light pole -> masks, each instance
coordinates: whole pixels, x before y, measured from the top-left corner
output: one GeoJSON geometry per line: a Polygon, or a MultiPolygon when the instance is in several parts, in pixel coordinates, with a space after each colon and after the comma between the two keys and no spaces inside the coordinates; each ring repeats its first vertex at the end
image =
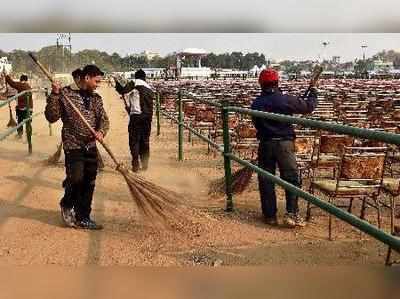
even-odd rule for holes
{"type": "Polygon", "coordinates": [[[326,56],[327,56],[326,51],[327,46],[330,44],[329,41],[324,41],[323,43],[322,41],[323,49],[322,60],[326,59],[327,60],[328,60],[326,56]]]}
{"type": "Polygon", "coordinates": [[[363,61],[365,61],[365,56],[366,50],[368,47],[368,46],[364,44],[365,45],[361,45],[361,46],[363,53],[363,61]]]}
{"type": "Polygon", "coordinates": [[[57,36],[57,40],[56,55],[57,57],[58,48],[61,47],[62,59],[62,72],[65,72],[64,49],[65,47],[70,50],[69,57],[69,63],[71,66],[72,58],[72,54],[71,37],[71,33],[58,33],[57,36]]]}
{"type": "Polygon", "coordinates": [[[365,56],[366,50],[369,47],[365,44],[361,45],[361,46],[363,54],[363,77],[367,71],[367,67],[365,62],[366,54],[365,56]]]}

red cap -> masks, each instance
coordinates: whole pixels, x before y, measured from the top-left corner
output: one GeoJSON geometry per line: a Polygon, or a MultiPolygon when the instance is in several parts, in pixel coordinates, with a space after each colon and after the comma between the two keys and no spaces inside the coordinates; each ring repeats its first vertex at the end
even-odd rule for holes
{"type": "Polygon", "coordinates": [[[276,82],[279,80],[279,76],[277,71],[271,68],[267,69],[262,70],[259,76],[259,83],[261,86],[272,82],[276,82]]]}

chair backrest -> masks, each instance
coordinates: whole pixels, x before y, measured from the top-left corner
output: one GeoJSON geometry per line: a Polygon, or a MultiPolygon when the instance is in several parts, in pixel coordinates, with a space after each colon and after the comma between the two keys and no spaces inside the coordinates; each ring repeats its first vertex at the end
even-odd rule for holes
{"type": "Polygon", "coordinates": [[[185,118],[188,117],[190,118],[195,116],[196,114],[196,106],[194,102],[184,102],[183,105],[183,109],[185,116],[185,118]]]}
{"type": "Polygon", "coordinates": [[[339,176],[339,179],[350,180],[375,181],[382,181],[384,170],[384,166],[386,157],[387,147],[345,147],[344,152],[342,158],[339,176]]]}
{"type": "Polygon", "coordinates": [[[312,160],[312,158],[315,146],[316,137],[311,135],[307,135],[309,136],[296,136],[295,143],[295,149],[296,157],[301,159],[304,160],[312,160]]]}
{"type": "Polygon", "coordinates": [[[197,109],[196,111],[195,120],[198,122],[214,122],[215,120],[215,113],[213,110],[207,109],[197,109]]]}
{"type": "Polygon", "coordinates": [[[238,125],[236,129],[237,136],[239,140],[250,138],[256,138],[256,134],[257,132],[255,128],[251,122],[246,122],[238,125]]]}
{"type": "Polygon", "coordinates": [[[321,135],[320,138],[319,151],[320,155],[321,153],[328,154],[335,154],[339,155],[342,153],[343,149],[346,145],[348,147],[352,146],[353,142],[353,137],[345,135],[321,135]]]}

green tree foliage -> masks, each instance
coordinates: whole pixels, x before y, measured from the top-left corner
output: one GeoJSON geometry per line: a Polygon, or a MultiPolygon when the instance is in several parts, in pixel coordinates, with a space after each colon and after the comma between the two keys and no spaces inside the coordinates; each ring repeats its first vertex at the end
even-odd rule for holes
{"type": "MultiPolygon", "coordinates": [[[[97,65],[106,72],[119,71],[126,71],[139,68],[145,68],[149,67],[164,68],[175,65],[176,62],[175,53],[170,54],[163,57],[157,56],[149,61],[145,56],[134,54],[122,57],[117,53],[110,54],[93,49],[87,49],[74,53],[70,53],[69,49],[60,47],[54,45],[45,47],[34,53],[45,66],[52,72],[69,72],[78,67],[93,63],[97,65]]],[[[226,68],[244,70],[249,70],[255,65],[260,66],[267,63],[264,54],[254,53],[248,53],[244,55],[242,52],[233,52],[231,53],[216,54],[211,53],[202,59],[202,65],[212,68],[226,68]]],[[[29,73],[35,70],[35,67],[29,56],[27,51],[17,50],[8,53],[0,50],[0,56],[7,56],[12,63],[14,71],[20,73],[29,73]]],[[[191,66],[197,67],[197,60],[192,57],[186,57],[183,61],[183,66],[191,66]]]]}

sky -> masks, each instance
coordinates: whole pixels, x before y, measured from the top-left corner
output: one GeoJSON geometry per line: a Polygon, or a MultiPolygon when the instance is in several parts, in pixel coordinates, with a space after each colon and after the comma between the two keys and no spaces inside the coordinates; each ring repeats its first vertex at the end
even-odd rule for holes
{"type": "Polygon", "coordinates": [[[84,49],[97,49],[111,53],[116,52],[123,56],[147,50],[157,52],[163,55],[189,47],[202,48],[210,52],[219,53],[236,51],[264,53],[268,59],[282,60],[287,59],[309,59],[328,58],[332,56],[340,56],[342,61],[349,61],[362,57],[361,45],[367,45],[365,56],[369,57],[384,49],[400,50],[400,0],[394,0],[254,0],[239,1],[217,0],[188,1],[174,0],[163,1],[155,0],[57,0],[21,0],[8,2],[0,7],[0,49],[7,51],[15,49],[37,50],[44,46],[54,45],[56,40],[56,32],[72,32],[72,52],[84,49]],[[323,50],[322,41],[328,41],[329,45],[323,50]]]}
{"type": "Polygon", "coordinates": [[[193,1],[171,0],[164,1],[154,0],[51,0],[20,0],[10,1],[1,6],[0,31],[8,32],[60,32],[64,31],[81,32],[271,32],[282,33],[297,32],[301,33],[320,32],[364,32],[399,32],[400,26],[400,2],[395,0],[260,0],[233,1],[229,0],[211,0],[193,1]]]}
{"type": "MultiPolygon", "coordinates": [[[[340,56],[342,62],[361,58],[363,53],[362,45],[366,45],[365,54],[369,57],[384,49],[400,51],[400,33],[377,33],[371,34],[349,33],[334,34],[330,33],[71,33],[71,43],[73,52],[85,49],[97,49],[111,54],[115,51],[122,56],[134,53],[139,53],[145,50],[158,53],[163,56],[167,54],[187,48],[201,48],[217,54],[234,51],[263,53],[269,59],[280,61],[285,59],[300,60],[308,59],[315,60],[322,58],[329,58],[333,56],[340,56]],[[322,46],[322,42],[328,42],[327,47],[322,46]]],[[[43,47],[56,44],[57,33],[0,33],[0,49],[7,52],[17,49],[30,50],[38,50],[43,47]]]]}

